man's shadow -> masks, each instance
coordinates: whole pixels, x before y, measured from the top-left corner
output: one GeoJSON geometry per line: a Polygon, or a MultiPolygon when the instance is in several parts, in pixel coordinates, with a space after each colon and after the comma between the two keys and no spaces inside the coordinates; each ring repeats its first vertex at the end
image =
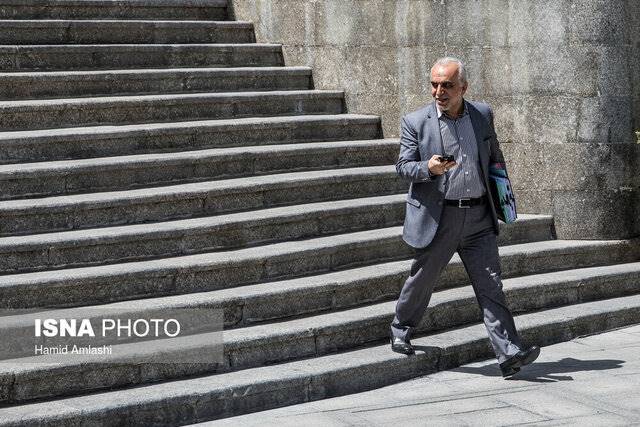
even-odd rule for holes
{"type": "MultiPolygon", "coordinates": [[[[516,380],[532,382],[546,382],[569,381],[574,379],[569,375],[561,375],[582,371],[605,370],[616,369],[621,368],[625,361],[612,359],[592,360],[581,360],[573,358],[565,358],[555,362],[534,362],[533,364],[523,367],[521,371],[511,377],[510,380],[516,380]]],[[[452,371],[457,372],[470,373],[487,376],[501,376],[500,368],[496,362],[492,364],[479,367],[470,367],[466,366],[452,369],[452,371]]]]}

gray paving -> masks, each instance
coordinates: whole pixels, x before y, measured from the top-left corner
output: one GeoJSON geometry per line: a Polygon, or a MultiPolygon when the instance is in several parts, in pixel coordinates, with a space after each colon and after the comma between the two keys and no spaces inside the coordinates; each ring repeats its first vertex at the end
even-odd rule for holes
{"type": "Polygon", "coordinates": [[[523,424],[544,425],[640,425],[640,324],[634,326],[576,339],[544,348],[537,362],[509,380],[502,379],[495,361],[491,359],[370,391],[200,424],[204,426],[318,426],[327,427],[331,426],[448,425],[519,425],[523,424]]]}

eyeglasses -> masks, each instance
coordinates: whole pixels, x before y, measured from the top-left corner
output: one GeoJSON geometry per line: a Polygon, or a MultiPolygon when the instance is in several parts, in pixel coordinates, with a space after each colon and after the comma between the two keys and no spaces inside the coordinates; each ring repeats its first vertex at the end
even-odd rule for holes
{"type": "Polygon", "coordinates": [[[431,84],[433,89],[438,89],[438,86],[442,86],[443,89],[450,89],[454,87],[455,85],[453,82],[447,81],[439,83],[432,81],[431,84]]]}

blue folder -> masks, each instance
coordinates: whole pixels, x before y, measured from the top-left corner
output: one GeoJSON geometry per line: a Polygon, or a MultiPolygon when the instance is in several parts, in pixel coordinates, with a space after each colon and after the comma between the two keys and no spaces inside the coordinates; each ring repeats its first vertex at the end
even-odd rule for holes
{"type": "Polygon", "coordinates": [[[507,174],[505,163],[491,163],[489,169],[489,177],[490,191],[496,210],[498,218],[505,223],[513,223],[517,218],[517,214],[516,203],[510,181],[507,174]]]}

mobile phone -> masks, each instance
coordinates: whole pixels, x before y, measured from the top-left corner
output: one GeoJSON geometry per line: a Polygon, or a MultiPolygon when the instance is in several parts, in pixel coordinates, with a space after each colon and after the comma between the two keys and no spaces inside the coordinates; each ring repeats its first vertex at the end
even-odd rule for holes
{"type": "Polygon", "coordinates": [[[455,157],[453,155],[449,155],[445,154],[446,155],[439,156],[438,159],[441,162],[451,162],[455,161],[455,157]]]}

